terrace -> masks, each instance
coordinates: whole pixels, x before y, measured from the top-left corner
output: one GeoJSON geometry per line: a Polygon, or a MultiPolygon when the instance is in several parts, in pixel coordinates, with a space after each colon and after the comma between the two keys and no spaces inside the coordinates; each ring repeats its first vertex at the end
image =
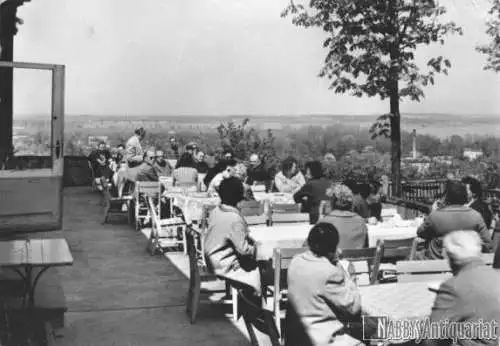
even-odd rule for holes
{"type": "Polygon", "coordinates": [[[171,345],[249,345],[243,323],[234,324],[229,316],[230,308],[220,304],[201,304],[199,316],[196,325],[190,325],[185,310],[185,302],[188,284],[188,262],[186,256],[174,253],[164,258],[160,256],[152,257],[145,251],[146,237],[130,228],[125,221],[102,225],[100,194],[92,193],[90,187],[66,188],[64,194],[64,231],[56,236],[64,236],[69,244],[75,261],[73,266],[59,270],[67,302],[68,311],[65,316],[65,328],[57,332],[63,337],[56,340],[56,345],[75,346],[82,345],[163,345],[167,342],[171,345]]]}

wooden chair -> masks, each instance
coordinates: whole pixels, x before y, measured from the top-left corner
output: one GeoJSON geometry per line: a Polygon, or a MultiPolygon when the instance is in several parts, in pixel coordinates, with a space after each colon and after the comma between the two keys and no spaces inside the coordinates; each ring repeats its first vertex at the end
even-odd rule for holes
{"type": "Polygon", "coordinates": [[[103,191],[104,217],[103,224],[107,223],[110,215],[113,214],[117,214],[122,215],[126,213],[128,217],[129,225],[131,222],[131,213],[129,213],[130,203],[133,197],[129,196],[115,197],[111,195],[110,189],[110,185],[103,176],[101,179],[101,183],[103,187],[103,191]],[[123,209],[123,204],[127,205],[127,209],[125,212],[123,209]]]}
{"type": "Polygon", "coordinates": [[[356,276],[358,279],[358,284],[365,284],[364,280],[361,280],[364,275],[368,276],[369,280],[367,280],[370,285],[376,284],[378,279],[379,274],[380,264],[384,254],[384,243],[380,239],[377,243],[376,247],[360,249],[342,249],[341,258],[352,263],[354,267],[356,276]],[[356,263],[358,262],[363,262],[360,264],[356,263]]]}
{"type": "Polygon", "coordinates": [[[413,237],[412,238],[400,239],[395,240],[389,239],[384,240],[384,255],[383,259],[391,261],[404,260],[414,260],[416,255],[417,245],[419,244],[419,240],[413,237]]]}
{"type": "Polygon", "coordinates": [[[160,202],[156,203],[151,196],[147,196],[147,204],[149,207],[149,212],[151,216],[151,231],[147,247],[147,251],[152,255],[154,255],[159,251],[163,253],[163,249],[175,247],[180,247],[184,254],[187,254],[186,233],[186,224],[182,218],[178,217],[173,217],[165,219],[161,219],[159,212],[159,206],[160,202]]]}
{"type": "Polygon", "coordinates": [[[277,223],[282,223],[305,222],[309,222],[309,213],[301,213],[301,204],[272,204],[270,210],[270,225],[277,223]]]}
{"type": "Polygon", "coordinates": [[[248,225],[252,225],[267,224],[268,222],[268,215],[266,212],[267,208],[266,207],[266,202],[258,201],[242,201],[239,205],[240,210],[246,221],[248,225]]]}
{"type": "MultiPolygon", "coordinates": [[[[204,253],[198,245],[202,242],[201,235],[199,232],[190,227],[186,232],[186,241],[190,272],[188,293],[186,305],[186,313],[188,314],[191,324],[195,324],[199,306],[201,299],[201,287],[203,282],[213,282],[221,279],[214,274],[209,272],[205,259],[204,253]]],[[[202,292],[210,294],[218,292],[219,291],[208,291],[202,292]]],[[[237,292],[233,295],[237,300],[237,292]]],[[[226,297],[228,287],[226,284],[226,297]]]]}
{"type": "Polygon", "coordinates": [[[287,271],[291,262],[292,258],[296,255],[307,251],[307,248],[276,248],[274,250],[272,264],[274,275],[274,284],[272,289],[273,295],[273,316],[275,325],[279,335],[284,336],[281,327],[281,319],[285,318],[286,310],[281,308],[284,296],[286,296],[287,290],[287,271]]]}
{"type": "Polygon", "coordinates": [[[241,311],[251,342],[251,346],[259,346],[259,342],[255,333],[254,328],[258,330],[269,337],[272,346],[281,346],[278,330],[273,320],[273,316],[272,312],[265,309],[252,302],[250,298],[246,296],[244,290],[237,291],[240,302],[241,311]]]}
{"type": "Polygon", "coordinates": [[[148,217],[150,213],[150,208],[151,206],[148,202],[148,198],[152,196],[152,200],[156,203],[154,204],[156,211],[157,215],[160,215],[160,208],[161,186],[160,182],[146,182],[138,181],[135,185],[134,193],[135,227],[138,232],[143,228],[144,222],[148,217]]]}

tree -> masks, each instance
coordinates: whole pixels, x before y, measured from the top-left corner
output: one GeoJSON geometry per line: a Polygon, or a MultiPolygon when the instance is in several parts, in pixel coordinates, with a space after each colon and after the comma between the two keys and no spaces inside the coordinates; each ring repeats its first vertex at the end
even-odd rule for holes
{"type": "Polygon", "coordinates": [[[489,11],[490,19],[486,22],[487,28],[486,32],[491,38],[491,42],[486,45],[478,46],[477,50],[487,56],[487,61],[484,67],[485,70],[491,70],[495,72],[500,72],[500,0],[492,0],[492,6],[489,11]]]}
{"type": "Polygon", "coordinates": [[[384,136],[391,139],[391,164],[393,195],[400,196],[401,192],[400,182],[401,154],[400,101],[405,98],[418,102],[424,96],[423,87],[434,83],[434,77],[440,73],[446,74],[451,65],[449,60],[441,56],[432,58],[428,62],[425,71],[420,69],[415,62],[414,53],[419,46],[435,43],[444,44],[444,38],[449,34],[462,33],[461,29],[453,22],[442,23],[438,20],[446,11],[444,7],[438,5],[432,0],[310,0],[308,7],[291,3],[283,12],[282,16],[292,15],[294,24],[298,26],[322,28],[328,35],[323,44],[329,50],[319,76],[332,80],[329,88],[340,94],[348,93],[353,96],[379,97],[383,100],[389,99],[390,113],[380,116],[370,130],[374,138],[384,136]]]}

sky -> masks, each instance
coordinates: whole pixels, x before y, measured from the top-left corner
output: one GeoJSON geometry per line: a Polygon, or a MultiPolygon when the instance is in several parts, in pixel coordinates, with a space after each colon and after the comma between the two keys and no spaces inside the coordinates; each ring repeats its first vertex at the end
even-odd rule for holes
{"type": "MultiPolygon", "coordinates": [[[[328,81],[317,76],[326,53],[322,45],[325,34],[318,29],[295,28],[290,19],[279,16],[290,0],[35,0],[19,8],[18,14],[24,21],[15,40],[15,61],[66,64],[66,114],[125,115],[233,115],[358,114],[382,114],[388,112],[389,102],[338,95],[328,89],[328,81]]],[[[405,102],[401,106],[402,113],[500,114],[500,75],[482,70],[486,58],[474,50],[475,46],[488,40],[484,32],[488,5],[486,0],[441,0],[449,12],[449,16],[464,28],[464,36],[449,39],[444,47],[426,48],[418,51],[419,60],[436,55],[445,55],[453,62],[449,75],[437,77],[435,86],[425,89],[426,97],[421,103],[405,102]]],[[[20,114],[38,114],[50,111],[50,74],[39,71],[15,71],[15,113],[20,114]]]]}

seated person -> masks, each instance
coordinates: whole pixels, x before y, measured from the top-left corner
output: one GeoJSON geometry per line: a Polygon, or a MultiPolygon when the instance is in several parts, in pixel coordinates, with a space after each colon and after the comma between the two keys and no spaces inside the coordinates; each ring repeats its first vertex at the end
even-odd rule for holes
{"type": "Polygon", "coordinates": [[[163,157],[163,152],[161,151],[157,151],[155,156],[154,167],[155,167],[157,171],[159,176],[165,177],[169,177],[173,174],[173,169],[169,162],[163,157]]]}
{"type": "Polygon", "coordinates": [[[306,183],[304,175],[300,171],[298,167],[298,163],[296,159],[290,156],[285,159],[282,163],[282,167],[281,171],[276,174],[274,180],[274,185],[277,191],[284,193],[290,193],[294,194],[300,190],[306,183]]]}
{"type": "Polygon", "coordinates": [[[88,158],[90,162],[96,178],[104,176],[108,178],[110,174],[109,169],[109,161],[111,158],[111,154],[106,148],[106,142],[101,141],[98,146],[97,150],[92,151],[88,158]]]}
{"type": "Polygon", "coordinates": [[[445,207],[431,212],[425,219],[423,224],[417,229],[417,236],[425,240],[424,249],[417,253],[417,258],[422,260],[427,259],[443,259],[442,248],[442,238],[447,234],[453,231],[462,230],[472,230],[477,232],[483,241],[483,252],[490,252],[492,247],[492,243],[490,235],[481,215],[476,211],[464,205],[467,201],[467,193],[465,185],[458,181],[453,181],[448,184],[445,199],[445,207]]]}
{"type": "Polygon", "coordinates": [[[247,201],[255,200],[251,187],[245,183],[245,182],[247,178],[247,170],[246,166],[242,163],[237,163],[235,167],[235,171],[234,176],[241,180],[242,181],[244,188],[244,200],[247,201]]]}
{"type": "Polygon", "coordinates": [[[221,183],[223,180],[231,177],[235,177],[236,173],[236,168],[237,162],[233,159],[229,159],[231,160],[225,160],[221,162],[222,164],[220,167],[224,169],[214,177],[211,181],[208,187],[208,192],[218,192],[219,187],[221,183]]]}
{"type": "Polygon", "coordinates": [[[488,229],[492,226],[493,214],[489,206],[486,202],[482,200],[482,190],[481,183],[476,179],[472,177],[467,177],[462,179],[462,183],[466,185],[467,190],[468,200],[467,206],[476,211],[482,216],[485,224],[488,229]]]}
{"type": "Polygon", "coordinates": [[[244,218],[236,207],[239,202],[243,200],[243,195],[244,191],[242,182],[237,177],[230,177],[222,181],[219,187],[219,193],[221,200],[221,204],[212,211],[208,221],[208,229],[205,236],[204,247],[209,267],[215,274],[221,276],[234,282],[252,287],[259,295],[261,291],[260,273],[257,264],[257,251],[260,244],[256,243],[249,235],[248,227],[244,218]]]}
{"type": "Polygon", "coordinates": [[[360,249],[368,246],[368,231],[365,219],[364,219],[358,214],[352,211],[353,195],[352,191],[346,185],[335,185],[327,191],[327,195],[331,198],[332,212],[324,217],[321,221],[322,222],[331,224],[338,230],[340,239],[338,246],[341,249],[360,249]]]}
{"type": "MultiPolygon", "coordinates": [[[[297,315],[310,340],[313,345],[340,345],[344,346],[359,345],[364,344],[346,333],[348,322],[361,320],[361,296],[356,284],[338,261],[337,247],[339,242],[339,233],[332,224],[320,222],[312,228],[307,239],[309,250],[294,257],[291,262],[288,271],[288,299],[290,307],[297,315]]],[[[290,344],[287,339],[286,344],[290,344]]]]}
{"type": "Polygon", "coordinates": [[[319,218],[319,208],[321,201],[328,200],[329,198],[326,194],[327,189],[331,186],[331,182],[324,178],[322,164],[318,161],[312,161],[307,163],[306,164],[306,176],[308,179],[307,183],[297,192],[294,195],[294,199],[295,203],[302,203],[304,212],[308,212],[309,214],[311,224],[315,224],[319,218]]]}
{"type": "Polygon", "coordinates": [[[172,175],[173,179],[173,186],[186,187],[197,186],[198,172],[194,166],[194,162],[191,154],[186,152],[182,154],[177,164],[177,168],[173,171],[172,175]]]}
{"type": "MultiPolygon", "coordinates": [[[[439,286],[430,317],[430,323],[437,323],[441,322],[461,323],[483,321],[490,324],[500,322],[500,301],[499,297],[500,287],[500,272],[485,265],[481,258],[482,241],[476,231],[454,231],[446,235],[443,239],[443,247],[454,275],[439,286]]],[[[485,345],[498,346],[498,328],[496,324],[488,337],[485,333],[483,339],[458,339],[455,343],[451,340],[424,340],[424,345],[485,345]]],[[[486,331],[483,325],[482,331],[486,331]]]]}
{"type": "Polygon", "coordinates": [[[233,153],[231,149],[225,149],[222,154],[222,156],[218,162],[211,168],[208,170],[207,174],[204,179],[204,184],[208,187],[215,176],[225,170],[227,166],[226,166],[228,159],[229,161],[233,160],[233,153]]]}
{"type": "Polygon", "coordinates": [[[269,171],[266,167],[259,155],[254,153],[250,156],[249,161],[249,165],[247,177],[244,183],[250,186],[261,184],[265,185],[267,193],[271,188],[271,182],[272,180],[269,171]]]}
{"type": "Polygon", "coordinates": [[[371,190],[369,184],[363,183],[364,184],[359,184],[354,192],[353,203],[353,211],[360,215],[362,218],[366,219],[370,218],[370,210],[369,205],[367,200],[370,194],[371,190]]]}
{"type": "Polygon", "coordinates": [[[154,167],[155,157],[156,152],[149,150],[143,155],[143,161],[139,167],[137,173],[136,177],[136,181],[151,182],[158,182],[159,180],[158,170],[154,167]]]}

